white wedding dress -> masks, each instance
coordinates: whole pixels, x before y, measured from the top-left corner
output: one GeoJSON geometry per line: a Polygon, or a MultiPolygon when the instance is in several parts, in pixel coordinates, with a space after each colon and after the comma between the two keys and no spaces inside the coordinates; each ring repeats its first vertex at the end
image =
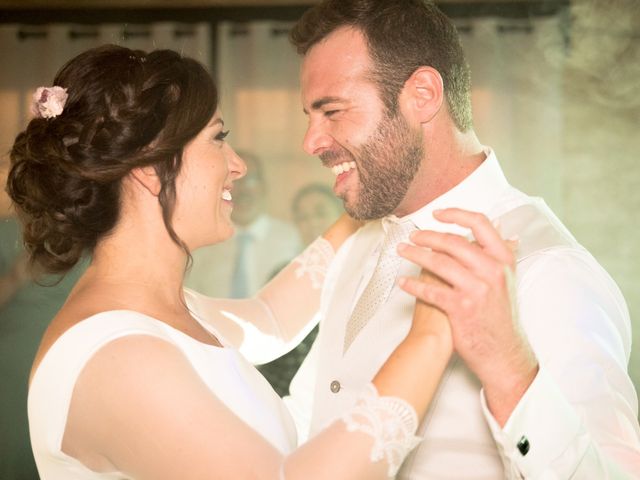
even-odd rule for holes
{"type": "Polygon", "coordinates": [[[90,470],[79,462],[62,452],[61,448],[70,402],[77,377],[88,360],[104,345],[120,337],[131,335],[150,335],[172,343],[189,359],[195,370],[215,395],[232,411],[247,423],[282,453],[289,453],[296,445],[295,426],[282,402],[263,376],[232,347],[221,348],[199,342],[162,322],[142,314],[130,311],[110,311],[95,315],[77,324],[64,333],[48,351],[33,378],[29,393],[29,417],[32,446],[42,480],[72,480],[130,478],[121,472],[99,473],[90,470]]]}
{"type": "MultiPolygon", "coordinates": [[[[163,322],[138,312],[123,310],[100,312],[74,325],[61,335],[45,354],[33,376],[29,390],[28,407],[31,441],[35,459],[42,480],[97,480],[134,478],[120,471],[95,471],[62,451],[65,430],[77,380],[92,358],[123,339],[135,350],[148,344],[150,337],[166,342],[176,349],[191,366],[182,373],[193,378],[190,383],[205,384],[210,397],[205,410],[215,410],[215,424],[231,425],[228,431],[213,433],[205,439],[214,454],[220,442],[230,442],[238,459],[224,458],[233,472],[238,462],[248,460],[266,472],[263,478],[284,478],[287,466],[294,472],[286,479],[311,478],[311,471],[319,478],[324,478],[320,467],[333,468],[332,478],[353,478],[352,463],[342,463],[351,456],[362,458],[365,469],[374,468],[367,478],[384,477],[387,467],[367,467],[367,459],[361,452],[369,452],[372,464],[387,459],[388,476],[393,474],[409,449],[414,446],[417,423],[413,409],[398,399],[378,397],[373,386],[365,392],[357,405],[315,438],[311,450],[297,454],[295,425],[284,404],[265,379],[245,357],[254,363],[266,362],[294,347],[315,326],[324,276],[334,254],[327,241],[319,239],[277,276],[254,299],[240,300],[212,299],[185,289],[185,298],[194,318],[219,339],[223,348],[200,342],[163,322]],[[332,460],[334,447],[341,441],[343,460],[332,460]]],[[[127,364],[125,373],[133,373],[135,383],[143,386],[143,406],[154,401],[153,395],[165,395],[170,392],[155,391],[157,386],[136,369],[136,364],[127,364]]],[[[155,419],[148,435],[149,441],[159,441],[156,437],[164,427],[163,418],[155,419]]],[[[207,478],[229,478],[211,473],[207,478]]],[[[127,438],[115,438],[120,443],[127,438]]]]}

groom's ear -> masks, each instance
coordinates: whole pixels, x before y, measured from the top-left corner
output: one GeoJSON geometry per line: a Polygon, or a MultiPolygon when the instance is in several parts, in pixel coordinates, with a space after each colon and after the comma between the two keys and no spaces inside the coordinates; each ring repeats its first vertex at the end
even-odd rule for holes
{"type": "Polygon", "coordinates": [[[152,166],[146,166],[144,167],[138,167],[133,169],[130,174],[132,179],[140,186],[149,192],[152,196],[158,196],[161,189],[161,182],[154,167],[152,166]]]}
{"type": "Polygon", "coordinates": [[[405,83],[399,98],[402,110],[405,115],[422,124],[430,122],[438,113],[441,110],[444,98],[443,81],[439,72],[435,68],[423,66],[416,69],[405,83]]]}

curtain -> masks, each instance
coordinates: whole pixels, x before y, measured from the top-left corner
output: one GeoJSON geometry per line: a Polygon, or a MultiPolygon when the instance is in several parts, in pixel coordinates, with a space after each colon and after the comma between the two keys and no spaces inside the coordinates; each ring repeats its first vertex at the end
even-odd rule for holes
{"type": "Polygon", "coordinates": [[[562,61],[564,50],[560,18],[553,16],[525,19],[481,18],[459,22],[458,26],[465,51],[471,68],[474,126],[480,140],[494,149],[511,184],[530,194],[543,197],[560,216],[564,207],[562,199],[562,143],[563,127],[562,104],[562,61]]]}
{"type": "Polygon", "coordinates": [[[15,136],[27,123],[32,94],[39,85],[50,85],[57,70],[68,60],[86,49],[106,43],[114,43],[131,48],[147,50],[158,48],[171,48],[197,59],[210,68],[211,60],[210,23],[180,24],[166,22],[146,25],[103,24],[94,26],[66,24],[55,24],[40,26],[30,26],[14,24],[0,24],[0,63],[3,69],[0,75],[0,117],[3,127],[0,131],[0,151],[4,157],[11,146],[15,136]]]}
{"type": "MultiPolygon", "coordinates": [[[[474,116],[477,133],[482,141],[496,150],[507,174],[515,185],[533,194],[544,196],[557,211],[562,211],[561,186],[561,158],[562,114],[558,107],[562,98],[562,68],[558,58],[562,57],[564,49],[559,18],[554,16],[548,18],[513,20],[494,18],[469,19],[458,23],[462,39],[472,71],[474,116]]],[[[288,42],[287,35],[290,24],[281,22],[258,21],[241,24],[226,22],[218,26],[218,72],[222,93],[222,109],[225,120],[232,130],[231,143],[239,149],[257,154],[263,161],[270,189],[269,203],[272,213],[288,218],[290,200],[300,186],[311,181],[332,184],[332,175],[322,168],[318,159],[305,154],[301,148],[307,120],[302,112],[299,89],[300,59],[288,42]]]]}
{"type": "Polygon", "coordinates": [[[262,164],[268,189],[267,194],[270,212],[281,218],[290,219],[290,204],[292,197],[300,187],[313,181],[332,185],[334,176],[320,165],[319,159],[307,155],[301,147],[307,124],[306,118],[302,111],[299,86],[300,59],[287,39],[291,23],[278,21],[258,21],[248,23],[222,22],[218,28],[217,70],[221,95],[221,108],[225,122],[231,130],[230,143],[238,150],[255,154],[262,164]]]}

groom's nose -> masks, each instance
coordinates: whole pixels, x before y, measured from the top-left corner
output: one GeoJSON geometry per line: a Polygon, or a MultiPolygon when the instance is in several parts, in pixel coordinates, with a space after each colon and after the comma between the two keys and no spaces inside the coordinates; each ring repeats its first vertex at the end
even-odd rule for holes
{"type": "Polygon", "coordinates": [[[311,119],[310,117],[306,133],[305,134],[303,142],[303,149],[310,155],[318,156],[332,146],[333,140],[331,136],[326,131],[325,123],[324,119],[311,119]]]}

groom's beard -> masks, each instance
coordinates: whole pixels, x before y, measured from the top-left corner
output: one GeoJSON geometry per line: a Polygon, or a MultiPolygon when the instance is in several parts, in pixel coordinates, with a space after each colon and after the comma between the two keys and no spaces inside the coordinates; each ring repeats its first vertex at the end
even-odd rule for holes
{"type": "Polygon", "coordinates": [[[344,199],[345,210],[354,218],[360,220],[369,220],[381,218],[394,212],[405,196],[420,166],[424,153],[424,149],[420,133],[411,130],[402,115],[399,113],[394,116],[386,116],[380,121],[376,130],[355,156],[344,149],[343,155],[355,161],[358,169],[359,187],[356,200],[351,201],[344,199]]]}

